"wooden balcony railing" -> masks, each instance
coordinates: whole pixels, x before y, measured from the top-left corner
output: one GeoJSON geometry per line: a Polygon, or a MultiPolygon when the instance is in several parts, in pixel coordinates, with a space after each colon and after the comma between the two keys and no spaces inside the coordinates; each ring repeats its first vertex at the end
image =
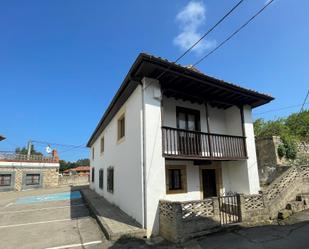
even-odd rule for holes
{"type": "Polygon", "coordinates": [[[222,134],[205,133],[197,131],[191,131],[180,129],[173,128],[169,127],[162,127],[163,156],[169,158],[192,159],[201,159],[224,160],[231,160],[246,159],[247,157],[245,143],[245,137],[241,136],[222,135],[222,134]]]}

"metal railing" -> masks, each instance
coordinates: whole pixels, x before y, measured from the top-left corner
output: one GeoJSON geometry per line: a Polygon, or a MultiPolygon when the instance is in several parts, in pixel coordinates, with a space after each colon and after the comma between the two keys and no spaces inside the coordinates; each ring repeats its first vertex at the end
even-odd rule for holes
{"type": "Polygon", "coordinates": [[[25,162],[29,161],[34,162],[56,162],[55,158],[51,157],[53,156],[34,155],[30,155],[30,156],[13,152],[4,151],[0,151],[0,161],[12,161],[25,162]]]}
{"type": "Polygon", "coordinates": [[[210,133],[206,133],[197,131],[192,131],[168,127],[162,127],[163,156],[168,157],[192,158],[196,159],[203,158],[232,160],[235,159],[243,159],[247,158],[246,152],[245,137],[210,133]]]}

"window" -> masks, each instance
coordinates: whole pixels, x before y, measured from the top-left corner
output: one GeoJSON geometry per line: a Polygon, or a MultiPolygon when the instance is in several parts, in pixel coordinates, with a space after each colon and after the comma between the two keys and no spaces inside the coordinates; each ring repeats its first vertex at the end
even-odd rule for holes
{"type": "Polygon", "coordinates": [[[103,169],[100,169],[99,174],[99,188],[102,189],[103,189],[103,185],[104,173],[103,169]]]}
{"type": "Polygon", "coordinates": [[[10,174],[0,174],[0,187],[7,186],[11,186],[11,179],[12,175],[10,174]]]}
{"type": "Polygon", "coordinates": [[[179,169],[170,169],[168,170],[169,178],[169,190],[177,190],[181,189],[182,186],[181,181],[181,170],[179,169]]]}
{"type": "Polygon", "coordinates": [[[92,160],[94,160],[94,153],[95,151],[93,146],[92,151],[92,160]]]}
{"type": "Polygon", "coordinates": [[[182,129],[193,131],[200,131],[200,112],[197,110],[180,107],[176,107],[177,128],[182,129]]]}
{"type": "Polygon", "coordinates": [[[166,166],[166,180],[167,186],[166,191],[167,189],[167,194],[180,193],[186,193],[187,191],[186,172],[186,167],[184,166],[166,166]]]}
{"type": "Polygon", "coordinates": [[[104,151],[104,136],[103,136],[100,141],[100,149],[101,155],[104,151]]]}
{"type": "Polygon", "coordinates": [[[114,191],[114,169],[115,168],[111,167],[109,169],[108,167],[107,175],[108,173],[107,178],[107,191],[111,193],[115,192],[114,191]]]}
{"type": "Polygon", "coordinates": [[[91,175],[91,181],[94,182],[95,180],[95,170],[96,169],[92,168],[91,175]]]}
{"type": "Polygon", "coordinates": [[[25,184],[28,185],[40,185],[40,176],[41,178],[40,174],[26,174],[26,180],[25,184]]]}
{"type": "Polygon", "coordinates": [[[125,135],[125,115],[123,114],[118,120],[118,140],[122,139],[125,135]]]}

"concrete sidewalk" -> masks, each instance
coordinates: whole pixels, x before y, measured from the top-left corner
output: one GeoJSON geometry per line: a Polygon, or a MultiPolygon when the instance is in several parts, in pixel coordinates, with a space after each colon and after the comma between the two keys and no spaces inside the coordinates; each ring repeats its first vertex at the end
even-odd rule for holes
{"type": "Polygon", "coordinates": [[[117,207],[111,204],[107,201],[104,198],[88,188],[80,190],[83,196],[90,209],[95,216],[106,237],[110,240],[114,241],[124,237],[141,238],[146,237],[146,231],[134,220],[117,207]]]}

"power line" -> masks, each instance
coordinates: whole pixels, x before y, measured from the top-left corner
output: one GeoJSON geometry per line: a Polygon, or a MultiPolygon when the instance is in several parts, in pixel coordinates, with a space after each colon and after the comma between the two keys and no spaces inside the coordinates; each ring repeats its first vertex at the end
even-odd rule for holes
{"type": "Polygon", "coordinates": [[[242,25],[234,32],[229,36],[222,42],[212,50],[200,59],[195,63],[194,62],[193,67],[200,63],[201,62],[217,50],[233,37],[245,27],[254,19],[266,9],[274,0],[272,0],[269,2],[255,14],[246,22],[242,25]]]}
{"type": "Polygon", "coordinates": [[[305,98],[299,113],[301,113],[303,110],[304,106],[306,103],[309,93],[309,88],[305,98]]]}
{"type": "MultiPolygon", "coordinates": [[[[281,108],[273,109],[266,111],[254,114],[255,115],[260,115],[273,112],[284,110],[290,109],[298,107],[299,107],[303,104],[299,104],[295,105],[287,106],[281,108]]],[[[305,103],[305,104],[304,106],[308,104],[309,104],[309,103],[305,103]]]]}
{"type": "MultiPolygon", "coordinates": [[[[53,145],[65,147],[77,147],[81,145],[71,145],[67,144],[55,143],[46,141],[42,141],[32,140],[33,143],[35,143],[47,145],[53,145]]],[[[84,147],[86,147],[85,145],[84,147]]]]}
{"type": "MultiPolygon", "coordinates": [[[[214,25],[201,37],[189,48],[174,61],[173,63],[177,63],[180,60],[188,53],[200,42],[210,33],[222,22],[240,5],[244,0],[240,0],[237,4],[224,15],[218,22],[214,25]]],[[[157,80],[160,78],[170,69],[171,65],[166,69],[156,78],[157,80]]]]}
{"type": "Polygon", "coordinates": [[[79,145],[69,149],[62,151],[57,152],[60,154],[62,154],[73,150],[80,149],[86,149],[87,147],[86,146],[82,144],[83,145],[79,145]]]}

